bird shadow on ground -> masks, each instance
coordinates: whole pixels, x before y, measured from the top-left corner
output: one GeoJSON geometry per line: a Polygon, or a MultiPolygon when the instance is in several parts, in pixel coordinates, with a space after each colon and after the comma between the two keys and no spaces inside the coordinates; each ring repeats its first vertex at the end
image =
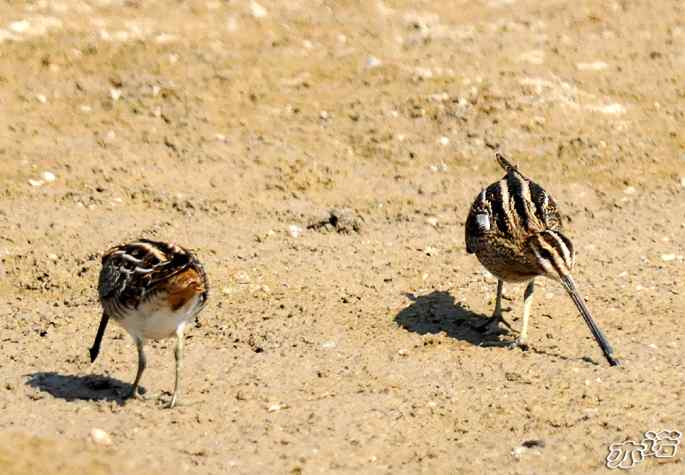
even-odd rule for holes
{"type": "Polygon", "coordinates": [[[492,339],[476,328],[481,326],[488,321],[489,316],[473,312],[459,303],[455,302],[454,297],[447,291],[434,291],[426,295],[417,296],[410,293],[403,294],[413,302],[397,314],[394,320],[398,325],[407,330],[421,335],[430,334],[437,334],[443,332],[449,337],[468,342],[477,346],[492,339]]]}
{"type": "MultiPolygon", "coordinates": [[[[83,376],[65,375],[54,372],[38,372],[27,375],[26,385],[48,393],[54,397],[69,401],[80,400],[96,400],[115,401],[122,406],[126,400],[125,396],[131,391],[132,385],[110,377],[101,375],[87,375],[83,376]]],[[[140,387],[141,392],[145,391],[140,387]]]]}
{"type": "MultiPolygon", "coordinates": [[[[409,293],[403,294],[413,302],[397,314],[394,319],[397,324],[408,331],[422,335],[444,333],[449,337],[464,341],[476,346],[506,347],[515,336],[511,335],[500,341],[497,336],[485,334],[482,328],[491,316],[476,313],[456,302],[451,294],[445,291],[434,291],[428,294],[419,296],[409,293]]],[[[529,348],[533,353],[558,358],[562,360],[576,360],[598,365],[596,361],[588,357],[576,358],[571,358],[556,352],[533,348],[529,348]]]]}

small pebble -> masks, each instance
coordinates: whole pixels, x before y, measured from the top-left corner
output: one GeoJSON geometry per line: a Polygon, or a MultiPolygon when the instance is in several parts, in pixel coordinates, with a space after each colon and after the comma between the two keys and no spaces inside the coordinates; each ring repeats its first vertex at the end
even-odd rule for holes
{"type": "Polygon", "coordinates": [[[415,73],[418,78],[423,79],[431,79],[433,76],[433,71],[429,68],[420,67],[416,67],[415,69],[415,73]]]}
{"type": "Polygon", "coordinates": [[[107,446],[112,445],[112,440],[108,433],[101,429],[97,428],[93,428],[90,433],[90,437],[93,442],[98,445],[107,446]]]}
{"type": "Polygon", "coordinates": [[[666,262],[672,261],[676,259],[676,255],[674,254],[662,254],[661,257],[662,260],[666,262]]]}
{"type": "Polygon", "coordinates": [[[321,111],[319,115],[319,117],[323,120],[328,120],[329,118],[329,113],[326,111],[321,111]]]}
{"type": "Polygon", "coordinates": [[[685,188],[685,176],[683,177],[681,177],[680,182],[681,187],[685,188]]]}
{"type": "Polygon", "coordinates": [[[277,404],[273,404],[268,408],[268,412],[275,412],[279,411],[288,407],[286,404],[282,404],[276,403],[277,404]]]}
{"type": "Polygon", "coordinates": [[[58,260],[58,256],[55,254],[52,253],[47,255],[48,259],[52,261],[56,261],[58,260]]]}
{"type": "Polygon", "coordinates": [[[512,451],[512,455],[517,458],[518,458],[527,450],[526,448],[522,446],[517,446],[519,447],[515,447],[512,451]]]}
{"type": "Polygon", "coordinates": [[[43,103],[43,104],[47,102],[47,100],[46,96],[41,94],[37,94],[36,97],[36,98],[39,102],[43,103]]]}
{"type": "Polygon", "coordinates": [[[255,1],[252,1],[250,5],[250,10],[253,17],[257,18],[261,18],[266,17],[268,13],[266,9],[255,1]]]}
{"type": "Polygon", "coordinates": [[[432,216],[426,218],[426,223],[434,227],[437,227],[438,223],[438,219],[436,217],[432,216]]]}
{"type": "Polygon", "coordinates": [[[398,351],[398,355],[401,356],[408,356],[409,353],[407,349],[401,349],[398,351]]]}
{"type": "Polygon", "coordinates": [[[597,71],[605,69],[609,66],[606,62],[599,61],[588,63],[577,63],[576,66],[578,70],[585,71],[597,71]]]}
{"type": "Polygon", "coordinates": [[[44,181],[43,180],[39,180],[29,179],[28,182],[31,186],[35,187],[39,187],[43,185],[44,183],[44,181]]]}
{"type": "Polygon", "coordinates": [[[41,177],[47,182],[53,182],[56,180],[56,176],[52,173],[48,171],[46,171],[42,173],[41,177]]]}
{"type": "Polygon", "coordinates": [[[291,237],[296,238],[297,238],[302,234],[303,230],[300,226],[293,224],[288,227],[288,232],[291,237]]]}
{"type": "Polygon", "coordinates": [[[366,68],[371,69],[378,67],[382,65],[382,61],[376,57],[374,56],[369,56],[367,59],[366,64],[366,68]]]}
{"type": "Polygon", "coordinates": [[[113,101],[118,101],[120,98],[122,94],[121,90],[116,88],[112,88],[111,90],[110,88],[110,95],[113,101]]]}
{"type": "Polygon", "coordinates": [[[656,345],[652,343],[653,344],[649,344],[648,347],[649,347],[656,350],[658,348],[657,345],[656,345]]]}
{"type": "Polygon", "coordinates": [[[329,349],[335,348],[337,346],[335,341],[326,341],[321,344],[322,348],[329,349]]]}
{"type": "Polygon", "coordinates": [[[12,22],[8,25],[10,30],[11,30],[17,33],[22,33],[26,31],[30,26],[30,22],[27,20],[19,20],[21,21],[16,21],[12,22]]]}
{"type": "Polygon", "coordinates": [[[630,195],[635,194],[637,190],[636,189],[636,188],[632,186],[629,186],[624,189],[624,193],[630,195]]]}
{"type": "Polygon", "coordinates": [[[440,136],[439,142],[442,146],[446,146],[448,145],[450,141],[448,137],[444,136],[442,136],[441,138],[440,136]]]}

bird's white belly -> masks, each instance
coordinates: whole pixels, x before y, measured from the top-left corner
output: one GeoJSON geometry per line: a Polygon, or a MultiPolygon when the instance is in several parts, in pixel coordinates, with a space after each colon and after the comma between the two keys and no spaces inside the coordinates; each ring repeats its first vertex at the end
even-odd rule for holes
{"type": "Polygon", "coordinates": [[[166,305],[160,306],[153,302],[141,304],[139,308],[126,314],[123,319],[117,320],[120,325],[122,325],[133,338],[149,339],[161,339],[174,336],[178,327],[183,324],[188,322],[194,317],[199,301],[199,297],[195,297],[188,302],[182,307],[174,311],[166,305]]]}

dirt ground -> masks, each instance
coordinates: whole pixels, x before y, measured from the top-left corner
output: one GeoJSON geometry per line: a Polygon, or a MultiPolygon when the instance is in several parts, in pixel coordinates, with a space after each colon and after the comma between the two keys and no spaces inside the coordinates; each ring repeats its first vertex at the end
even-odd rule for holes
{"type": "MultiPolygon", "coordinates": [[[[497,0],[421,1],[194,1],[44,0],[0,3],[0,470],[5,475],[37,473],[452,473],[481,474],[603,473],[609,443],[640,439],[647,430],[685,430],[682,314],[685,302],[685,7],[681,1],[497,0]],[[610,369],[563,289],[552,281],[538,281],[527,352],[482,346],[483,336],[472,328],[493,312],[495,282],[465,250],[463,224],[478,190],[502,176],[492,155],[497,145],[557,199],[578,252],[575,280],[625,366],[610,369]],[[121,401],[135,374],[136,354],[132,340],[114,324],[107,330],[100,358],[92,366],[87,358],[101,313],[95,291],[101,255],[109,246],[142,236],[173,241],[195,250],[206,267],[212,287],[209,304],[187,336],[182,407],[164,410],[173,386],[173,339],[151,343],[143,382],[147,401],[121,401]],[[89,435],[94,427],[109,433],[112,445],[94,444],[89,435]]],[[[675,458],[645,460],[633,472],[685,473],[683,447],[675,458]]],[[[519,329],[523,286],[506,286],[506,317],[519,329]]]]}

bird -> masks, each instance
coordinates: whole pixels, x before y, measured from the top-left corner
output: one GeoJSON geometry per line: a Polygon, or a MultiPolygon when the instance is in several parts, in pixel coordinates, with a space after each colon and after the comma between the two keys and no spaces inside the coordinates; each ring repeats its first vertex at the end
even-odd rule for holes
{"type": "Polygon", "coordinates": [[[562,218],[555,200],[539,185],[525,176],[500,153],[496,151],[495,158],[506,174],[498,181],[481,190],[472,204],[465,225],[466,253],[474,254],[482,265],[498,279],[494,313],[480,329],[490,333],[503,332],[500,323],[512,329],[502,316],[502,294],[504,282],[528,282],[524,292],[523,321],[519,336],[508,346],[527,349],[528,325],[536,277],[547,277],[560,283],[573,301],[611,367],[621,365],[607,339],[594,320],[584,300],[580,295],[572,275],[575,262],[575,251],[571,240],[564,234],[562,218]]]}
{"type": "Polygon", "coordinates": [[[98,284],[99,298],[103,311],[94,342],[89,351],[91,363],[95,361],[100,351],[102,339],[110,317],[124,328],[134,340],[138,354],[138,368],[131,390],[125,397],[143,397],[138,394],[139,383],[146,366],[144,347],[146,341],[176,337],[175,354],[175,382],[174,391],[168,407],[173,408],[177,403],[180,391],[180,375],[183,363],[184,333],[187,325],[205,307],[209,294],[209,286],[206,273],[202,265],[192,252],[176,244],[144,239],[112,247],[104,253],[98,284]]]}

